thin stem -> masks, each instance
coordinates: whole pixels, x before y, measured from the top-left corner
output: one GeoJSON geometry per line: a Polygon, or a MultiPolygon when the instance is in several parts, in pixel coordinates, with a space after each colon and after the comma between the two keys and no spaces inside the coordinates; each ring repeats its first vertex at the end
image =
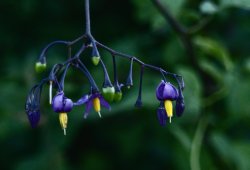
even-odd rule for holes
{"type": "Polygon", "coordinates": [[[103,61],[102,60],[101,58],[100,61],[100,62],[103,69],[104,75],[104,82],[103,87],[107,87],[107,86],[111,87],[112,86],[108,73],[105,65],[103,61]]]}
{"type": "Polygon", "coordinates": [[[117,73],[116,60],[115,56],[113,54],[112,57],[113,63],[113,67],[114,71],[113,69],[114,73],[114,84],[117,84],[118,82],[117,73]]]}
{"type": "Polygon", "coordinates": [[[43,61],[46,56],[47,51],[52,47],[56,45],[61,44],[69,46],[73,45],[84,38],[86,38],[86,35],[83,35],[79,37],[72,41],[66,41],[60,40],[54,41],[50,43],[43,49],[41,55],[40,53],[39,61],[43,61]]]}
{"type": "Polygon", "coordinates": [[[72,47],[70,45],[68,48],[68,58],[70,59],[72,56],[72,47]]]}
{"type": "Polygon", "coordinates": [[[78,68],[85,74],[89,81],[91,85],[91,87],[92,87],[94,91],[99,91],[99,90],[93,78],[88,70],[84,64],[82,63],[80,59],[77,60],[80,66],[80,68],[78,65],[77,69],[78,68]]]}
{"type": "Polygon", "coordinates": [[[87,36],[85,35],[83,35],[81,36],[70,42],[69,41],[69,45],[73,45],[81,40],[85,38],[87,38],[87,36]]]}
{"type": "Polygon", "coordinates": [[[172,73],[168,72],[158,67],[148,64],[147,64],[143,62],[137,58],[133,56],[129,55],[119,52],[116,51],[108,47],[97,41],[94,42],[100,47],[106,50],[107,51],[108,51],[113,55],[119,56],[125,58],[130,59],[130,61],[133,57],[133,61],[134,61],[141,65],[145,65],[143,66],[154,70],[165,74],[167,75],[171,75],[173,77],[177,76],[180,77],[182,76],[172,73]]]}
{"type": "Polygon", "coordinates": [[[160,72],[162,75],[164,82],[168,81],[167,80],[165,76],[164,71],[163,69],[160,69],[160,72]]]}
{"type": "Polygon", "coordinates": [[[66,66],[64,71],[60,82],[60,87],[61,85],[62,90],[64,90],[64,82],[66,75],[67,72],[70,65],[70,63],[68,63],[67,66],[66,66]]]}
{"type": "Polygon", "coordinates": [[[48,50],[50,48],[55,45],[60,44],[69,45],[69,42],[67,41],[63,41],[60,40],[52,42],[45,47],[40,55],[39,60],[40,61],[42,61],[44,57],[45,57],[48,50]]]}
{"type": "Polygon", "coordinates": [[[128,77],[126,81],[126,85],[129,89],[131,85],[132,87],[133,85],[133,62],[134,58],[131,58],[130,65],[129,73],[128,77]]]}
{"type": "Polygon", "coordinates": [[[86,24],[86,33],[87,35],[91,35],[91,31],[90,20],[90,13],[89,4],[89,0],[85,0],[85,12],[86,22],[85,20],[86,24]]]}
{"type": "Polygon", "coordinates": [[[142,102],[141,97],[142,99],[141,95],[142,97],[142,85],[143,77],[144,69],[144,65],[141,65],[140,80],[139,91],[137,100],[135,106],[137,107],[141,107],[142,106],[142,102]]]}

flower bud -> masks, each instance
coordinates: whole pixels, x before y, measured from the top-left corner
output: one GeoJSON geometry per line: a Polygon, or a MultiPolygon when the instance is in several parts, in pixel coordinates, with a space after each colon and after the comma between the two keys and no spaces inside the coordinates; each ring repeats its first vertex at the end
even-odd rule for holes
{"type": "Polygon", "coordinates": [[[176,102],[176,106],[175,107],[176,111],[176,115],[179,117],[182,116],[183,113],[185,108],[185,104],[183,99],[178,99],[176,102]]]}
{"type": "Polygon", "coordinates": [[[35,69],[37,73],[41,73],[45,71],[46,69],[46,63],[42,63],[39,61],[40,62],[36,62],[35,69]]]}
{"type": "Polygon", "coordinates": [[[101,90],[103,91],[103,95],[104,99],[108,101],[108,102],[112,102],[114,100],[115,92],[115,88],[113,87],[105,87],[101,90]]]}

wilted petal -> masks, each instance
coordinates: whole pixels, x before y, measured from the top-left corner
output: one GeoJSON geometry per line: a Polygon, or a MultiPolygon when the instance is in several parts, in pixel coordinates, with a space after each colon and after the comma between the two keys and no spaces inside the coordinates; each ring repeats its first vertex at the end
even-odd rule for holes
{"type": "Polygon", "coordinates": [[[79,99],[76,103],[73,104],[76,106],[78,106],[84,104],[89,100],[89,96],[87,95],[85,95],[79,99]]]}
{"type": "Polygon", "coordinates": [[[27,115],[32,128],[35,128],[39,122],[40,118],[40,111],[38,110],[34,110],[36,111],[31,111],[27,112],[27,115]]]}

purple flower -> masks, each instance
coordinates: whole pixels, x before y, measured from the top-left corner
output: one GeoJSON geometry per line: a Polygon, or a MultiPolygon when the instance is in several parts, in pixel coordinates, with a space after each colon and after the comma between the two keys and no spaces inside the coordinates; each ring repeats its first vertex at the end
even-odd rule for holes
{"type": "Polygon", "coordinates": [[[92,106],[97,113],[98,111],[98,113],[101,118],[100,110],[101,112],[101,105],[110,110],[111,108],[109,104],[103,97],[100,93],[95,93],[90,95],[85,95],[81,98],[75,103],[73,104],[78,106],[79,105],[86,104],[86,109],[84,114],[84,118],[88,118],[87,117],[89,113],[92,108],[92,106]]]}
{"type": "Polygon", "coordinates": [[[168,119],[166,111],[164,107],[164,105],[162,102],[161,104],[157,110],[157,116],[159,123],[161,126],[165,126],[166,124],[167,119],[168,119]]]}
{"type": "Polygon", "coordinates": [[[60,93],[59,91],[53,99],[52,104],[52,106],[53,110],[58,113],[67,113],[71,111],[73,107],[73,103],[72,100],[64,96],[64,92],[62,90],[60,93]]]}
{"type": "Polygon", "coordinates": [[[178,92],[176,88],[170,83],[162,81],[158,86],[156,90],[156,95],[157,99],[161,101],[170,100],[172,101],[177,99],[178,97],[178,92]]]}
{"type": "Polygon", "coordinates": [[[156,90],[156,96],[159,101],[163,102],[162,106],[163,105],[164,105],[166,113],[167,113],[167,117],[168,117],[171,124],[171,119],[173,116],[173,106],[172,101],[176,100],[179,96],[177,89],[170,83],[162,81],[161,82],[158,86],[156,90]]]}

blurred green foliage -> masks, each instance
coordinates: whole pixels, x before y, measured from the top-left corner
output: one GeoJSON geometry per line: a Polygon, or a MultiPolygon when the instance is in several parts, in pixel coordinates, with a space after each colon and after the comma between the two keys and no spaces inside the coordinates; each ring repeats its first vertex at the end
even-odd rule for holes
{"type": "MultiPolygon", "coordinates": [[[[0,169],[14,169],[18,170],[37,169],[161,169],[190,169],[194,170],[207,169],[250,170],[250,119],[249,115],[250,105],[250,52],[249,48],[250,26],[250,0],[239,0],[191,1],[177,0],[173,1],[161,0],[176,18],[180,22],[191,28],[198,23],[204,23],[196,29],[192,41],[195,46],[196,59],[199,67],[208,76],[204,76],[194,68],[179,38],[153,5],[150,0],[118,1],[113,0],[91,1],[91,12],[93,35],[100,41],[119,51],[138,56],[141,60],[161,67],[173,72],[177,72],[183,76],[186,84],[184,92],[186,105],[186,110],[182,118],[174,118],[173,123],[164,128],[158,125],[156,114],[158,103],[155,97],[155,89],[160,80],[160,75],[147,69],[143,82],[143,108],[137,109],[133,107],[138,93],[139,73],[139,66],[135,67],[134,77],[135,85],[132,89],[123,91],[124,97],[120,103],[113,104],[111,112],[104,111],[102,120],[93,112],[87,120],[83,119],[84,107],[76,108],[69,116],[68,136],[64,137],[58,121],[58,115],[54,113],[48,104],[48,86],[44,89],[42,99],[42,117],[38,128],[31,129],[24,111],[24,105],[27,94],[32,85],[38,82],[44,76],[35,73],[34,66],[41,50],[47,43],[57,39],[73,40],[84,32],[84,1],[36,0],[24,0],[19,2],[11,0],[1,0],[0,5],[1,12],[0,19],[1,23],[0,30],[1,79],[0,84],[1,95],[0,102],[0,144],[1,148],[0,157],[0,169]]],[[[89,86],[86,80],[79,72],[72,70],[66,77],[66,92],[68,96],[75,100],[85,93],[89,86]]],[[[52,62],[62,61],[67,55],[67,51],[59,46],[49,52],[48,67],[52,66],[52,62]]],[[[125,82],[130,63],[121,58],[117,61],[119,78],[121,82],[125,82]]],[[[89,67],[99,85],[104,81],[100,68],[93,67],[90,62],[90,58],[85,57],[89,67]]],[[[100,50],[111,76],[112,72],[111,56],[100,50]]]]}

